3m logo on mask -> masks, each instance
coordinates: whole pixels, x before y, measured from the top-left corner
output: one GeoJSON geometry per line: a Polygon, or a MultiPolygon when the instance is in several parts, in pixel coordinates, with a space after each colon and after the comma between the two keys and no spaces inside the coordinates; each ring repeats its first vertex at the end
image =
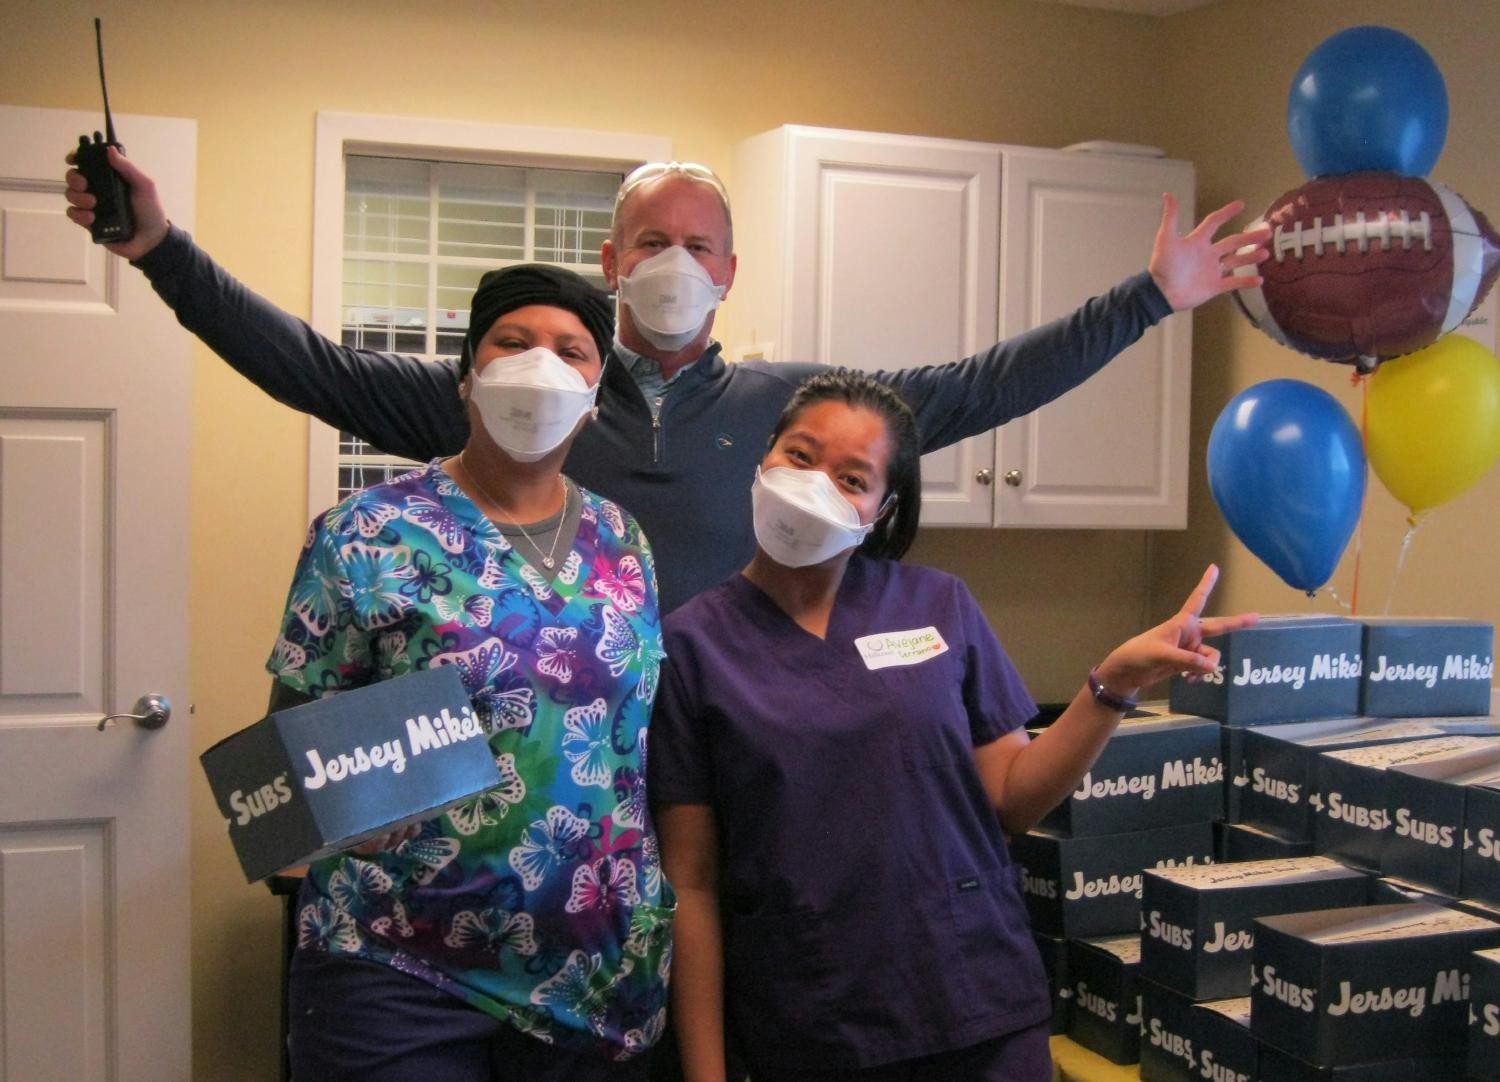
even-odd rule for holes
{"type": "Polygon", "coordinates": [[[597,385],[589,386],[582,374],[545,347],[535,347],[520,353],[491,360],[476,372],[471,397],[491,438],[510,458],[522,462],[537,461],[561,446],[596,402],[597,385]]]}
{"type": "Polygon", "coordinates": [[[823,562],[860,544],[873,527],[860,524],[858,512],[822,470],[773,467],[757,473],[752,489],[753,526],[760,548],[773,560],[786,567],[802,567],[823,562]]]}
{"type": "Polygon", "coordinates": [[[708,272],[685,248],[675,245],[637,264],[631,275],[619,277],[619,301],[629,308],[635,326],[652,345],[664,350],[678,350],[688,345],[698,334],[710,314],[718,307],[727,287],[716,285],[708,272]]]}

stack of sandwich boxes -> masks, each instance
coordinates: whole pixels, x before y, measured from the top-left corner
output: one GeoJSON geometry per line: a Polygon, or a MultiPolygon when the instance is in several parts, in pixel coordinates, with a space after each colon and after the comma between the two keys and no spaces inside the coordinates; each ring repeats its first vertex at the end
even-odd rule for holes
{"type": "Polygon", "coordinates": [[[1500,724],[1492,714],[1493,627],[1471,621],[1277,617],[1209,641],[1222,652],[1219,671],[1202,681],[1173,680],[1170,699],[1126,720],[1080,787],[1035,830],[1012,841],[1035,931],[1053,969],[1057,1031],[1118,1064],[1137,1061],[1144,1080],[1500,1079],[1500,724]]]}
{"type": "Polygon", "coordinates": [[[1224,776],[1219,725],[1205,718],[1146,715],[1125,720],[1077,789],[1034,830],[1012,840],[1012,853],[1020,869],[1034,933],[1054,972],[1054,996],[1065,1003],[1066,1020],[1054,1027],[1119,1064],[1135,1062],[1140,1029],[1132,977],[1138,964],[1141,878],[1143,868],[1204,865],[1213,859],[1213,822],[1223,815],[1224,776]]]}

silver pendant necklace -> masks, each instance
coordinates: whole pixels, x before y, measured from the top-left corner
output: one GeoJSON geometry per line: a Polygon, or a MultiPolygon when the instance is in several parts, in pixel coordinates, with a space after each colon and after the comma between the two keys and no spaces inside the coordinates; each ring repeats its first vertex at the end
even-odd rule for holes
{"type": "Polygon", "coordinates": [[[499,503],[485,487],[464,459],[464,453],[460,452],[456,459],[470,479],[506,523],[518,530],[536,552],[545,568],[549,571],[555,569],[555,552],[566,522],[571,493],[571,488],[565,477],[558,475],[563,487],[563,505],[557,528],[549,551],[544,552],[523,526],[503,512],[499,503]]]}

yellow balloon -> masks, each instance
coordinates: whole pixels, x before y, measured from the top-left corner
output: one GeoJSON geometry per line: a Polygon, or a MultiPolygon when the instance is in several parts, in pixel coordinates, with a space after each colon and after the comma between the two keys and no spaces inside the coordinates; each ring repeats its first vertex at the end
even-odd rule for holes
{"type": "Polygon", "coordinates": [[[1368,385],[1367,448],[1370,465],[1388,490],[1415,513],[1448,501],[1476,483],[1500,457],[1500,359],[1469,337],[1450,333],[1423,350],[1382,363],[1368,385]]]}

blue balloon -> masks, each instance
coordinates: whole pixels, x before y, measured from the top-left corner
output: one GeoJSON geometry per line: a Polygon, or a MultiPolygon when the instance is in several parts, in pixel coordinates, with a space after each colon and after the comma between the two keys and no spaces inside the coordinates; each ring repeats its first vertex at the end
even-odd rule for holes
{"type": "Polygon", "coordinates": [[[1293,79],[1288,101],[1288,131],[1298,162],[1309,177],[1336,175],[1369,170],[1384,170],[1412,176],[1427,176],[1443,150],[1448,124],[1448,100],[1443,76],[1429,54],[1415,40],[1395,30],[1375,25],[1348,29],[1326,39],[1307,57],[1293,79]]]}
{"type": "Polygon", "coordinates": [[[1254,385],[1232,398],[1215,423],[1208,443],[1208,473],[1213,497],[1235,535],[1290,586],[1311,593],[1328,582],[1358,523],[1365,493],[1366,463],[1360,434],[1346,411],[1331,394],[1301,380],[1277,379],[1254,385]]]}

